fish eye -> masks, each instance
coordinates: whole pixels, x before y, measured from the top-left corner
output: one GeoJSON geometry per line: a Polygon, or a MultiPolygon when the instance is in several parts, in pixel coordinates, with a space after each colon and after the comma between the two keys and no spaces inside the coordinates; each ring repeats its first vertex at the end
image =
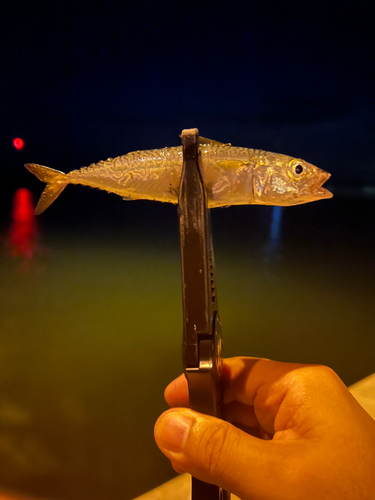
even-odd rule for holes
{"type": "Polygon", "coordinates": [[[303,177],[306,172],[306,170],[303,165],[303,164],[300,163],[300,160],[292,160],[288,165],[287,171],[290,178],[294,180],[299,180],[303,177]]]}

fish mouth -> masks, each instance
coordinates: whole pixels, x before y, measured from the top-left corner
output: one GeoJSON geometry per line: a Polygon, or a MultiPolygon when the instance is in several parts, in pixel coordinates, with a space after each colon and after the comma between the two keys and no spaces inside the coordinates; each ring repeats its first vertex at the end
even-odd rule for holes
{"type": "Polygon", "coordinates": [[[331,176],[332,175],[327,172],[323,171],[321,175],[320,174],[318,183],[313,186],[312,185],[311,194],[317,199],[328,199],[333,197],[333,194],[327,189],[323,187],[323,185],[331,176]]]}

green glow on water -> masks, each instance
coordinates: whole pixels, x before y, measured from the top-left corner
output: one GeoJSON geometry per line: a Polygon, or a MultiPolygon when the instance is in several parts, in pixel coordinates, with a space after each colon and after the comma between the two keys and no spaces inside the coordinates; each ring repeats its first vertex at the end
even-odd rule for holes
{"type": "MultiPolygon", "coordinates": [[[[0,478],[2,486],[38,496],[73,499],[132,498],[172,477],[174,472],[153,442],[153,424],[166,405],[163,400],[164,386],[181,371],[182,314],[179,251],[177,238],[157,243],[151,238],[119,240],[84,235],[44,236],[41,251],[33,266],[25,270],[4,254],[0,266],[0,364],[0,478]]],[[[330,364],[349,385],[374,371],[373,354],[375,347],[373,300],[375,290],[373,257],[367,250],[367,239],[340,238],[338,233],[320,221],[323,237],[318,243],[308,231],[300,231],[297,239],[292,237],[287,224],[295,225],[294,212],[288,212],[281,250],[271,258],[262,251],[263,243],[248,237],[232,239],[230,223],[224,230],[226,214],[222,212],[213,219],[219,229],[214,234],[219,304],[224,333],[224,355],[261,356],[280,360],[330,364]]]]}

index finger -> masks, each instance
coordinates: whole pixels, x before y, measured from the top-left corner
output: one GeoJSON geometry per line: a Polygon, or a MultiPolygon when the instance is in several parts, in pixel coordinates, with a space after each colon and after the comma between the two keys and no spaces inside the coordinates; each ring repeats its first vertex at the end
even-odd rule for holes
{"type": "MultiPolygon", "coordinates": [[[[233,358],[228,358],[223,360],[222,378],[223,382],[224,399],[224,403],[230,402],[235,400],[244,402],[242,393],[244,381],[250,372],[252,368],[261,358],[237,357],[233,358]]],[[[188,384],[185,375],[182,374],[170,383],[165,389],[164,396],[167,403],[172,407],[189,407],[189,393],[188,384]]]]}
{"type": "MultiPolygon", "coordinates": [[[[262,396],[263,400],[268,392],[278,393],[282,399],[289,384],[286,383],[285,376],[300,368],[307,367],[308,365],[275,361],[263,358],[241,357],[228,358],[223,360],[222,381],[223,379],[223,399],[224,403],[229,403],[235,401],[248,405],[253,406],[257,396],[262,396]],[[280,390],[282,385],[285,390],[280,390]]],[[[181,375],[169,384],[165,390],[165,398],[168,404],[174,407],[178,406],[185,407],[189,407],[189,395],[188,384],[185,375],[181,375]]]]}

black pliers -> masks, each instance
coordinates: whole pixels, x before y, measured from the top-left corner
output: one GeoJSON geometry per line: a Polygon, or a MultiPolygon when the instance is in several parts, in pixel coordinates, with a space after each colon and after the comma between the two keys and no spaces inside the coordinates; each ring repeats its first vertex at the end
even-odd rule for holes
{"type": "MultiPolygon", "coordinates": [[[[187,129],[182,131],[183,166],[180,183],[178,212],[179,217],[182,277],[183,315],[183,360],[184,372],[188,382],[190,407],[196,411],[224,419],[222,405],[221,375],[222,361],[221,355],[222,337],[216,295],[214,259],[209,211],[207,205],[207,196],[200,169],[199,134],[198,129],[187,129]]],[[[218,487],[192,478],[192,500],[229,500],[230,494],[218,487]]]]}

